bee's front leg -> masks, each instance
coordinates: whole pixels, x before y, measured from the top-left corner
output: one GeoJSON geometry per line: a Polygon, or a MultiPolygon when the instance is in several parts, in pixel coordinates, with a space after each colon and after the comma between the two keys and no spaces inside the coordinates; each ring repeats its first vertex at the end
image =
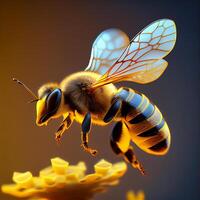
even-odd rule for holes
{"type": "Polygon", "coordinates": [[[60,142],[62,136],[65,130],[66,130],[70,127],[73,122],[74,118],[73,114],[69,113],[68,113],[66,117],[64,115],[64,119],[58,129],[56,133],[55,134],[55,140],[58,142],[60,142]]]}
{"type": "Polygon", "coordinates": [[[97,150],[93,149],[88,146],[88,136],[90,131],[91,125],[91,114],[89,113],[88,112],[85,116],[81,126],[82,130],[81,135],[81,139],[82,143],[81,145],[84,149],[87,152],[94,156],[97,154],[97,150]]]}

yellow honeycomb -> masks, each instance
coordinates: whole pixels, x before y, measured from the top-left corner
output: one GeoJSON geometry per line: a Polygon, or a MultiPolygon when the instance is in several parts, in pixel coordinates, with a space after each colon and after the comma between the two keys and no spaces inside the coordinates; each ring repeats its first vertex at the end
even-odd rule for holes
{"type": "MultiPolygon", "coordinates": [[[[28,171],[23,173],[14,172],[13,177],[14,184],[3,185],[1,189],[5,193],[12,195],[16,197],[34,200],[82,200],[91,199],[95,194],[106,190],[110,186],[116,185],[121,177],[126,173],[127,167],[125,163],[121,162],[114,164],[112,164],[104,160],[100,160],[97,164],[94,165],[94,173],[86,175],[86,167],[84,162],[80,162],[76,165],[71,165],[66,161],[58,157],[51,159],[51,166],[41,170],[38,176],[33,176],[31,172],[28,171]]],[[[128,200],[137,200],[132,198],[130,194],[127,195],[128,200]]],[[[143,200],[142,198],[136,199],[139,200],[143,200]]]]}

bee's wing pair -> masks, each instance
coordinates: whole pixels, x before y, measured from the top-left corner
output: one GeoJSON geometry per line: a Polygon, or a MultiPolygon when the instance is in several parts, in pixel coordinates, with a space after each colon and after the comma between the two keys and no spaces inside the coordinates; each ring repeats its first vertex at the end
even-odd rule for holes
{"type": "Polygon", "coordinates": [[[90,61],[88,67],[84,70],[89,71],[99,72],[102,76],[93,86],[93,88],[99,87],[106,84],[111,83],[122,81],[131,81],[143,84],[151,82],[159,78],[166,68],[168,64],[163,58],[172,50],[175,44],[176,40],[176,28],[175,24],[172,20],[166,19],[162,19],[152,23],[140,32],[130,41],[127,35],[123,32],[117,29],[110,29],[105,31],[101,33],[93,43],[90,61]]]}

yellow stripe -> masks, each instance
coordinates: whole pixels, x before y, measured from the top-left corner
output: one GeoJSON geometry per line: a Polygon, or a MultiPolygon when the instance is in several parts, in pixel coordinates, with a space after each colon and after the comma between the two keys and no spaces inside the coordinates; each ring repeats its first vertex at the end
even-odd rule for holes
{"type": "Polygon", "coordinates": [[[122,152],[124,153],[128,150],[131,138],[130,135],[129,131],[125,124],[123,122],[122,127],[122,129],[119,141],[118,140],[117,144],[122,152]]]}
{"type": "Polygon", "coordinates": [[[139,144],[142,145],[143,147],[143,145],[148,147],[148,148],[155,145],[156,144],[162,140],[166,138],[167,138],[169,131],[167,123],[165,122],[164,126],[160,129],[157,135],[153,136],[149,137],[151,138],[147,137],[146,140],[142,143],[139,144]]]}
{"type": "Polygon", "coordinates": [[[129,128],[133,134],[132,133],[133,137],[148,130],[151,128],[152,128],[159,123],[162,117],[162,115],[156,106],[154,104],[155,109],[153,115],[152,115],[147,119],[137,124],[128,124],[129,128]]]}
{"type": "Polygon", "coordinates": [[[126,99],[126,102],[130,102],[134,96],[135,94],[136,93],[130,90],[129,93],[129,94],[126,99]]]}

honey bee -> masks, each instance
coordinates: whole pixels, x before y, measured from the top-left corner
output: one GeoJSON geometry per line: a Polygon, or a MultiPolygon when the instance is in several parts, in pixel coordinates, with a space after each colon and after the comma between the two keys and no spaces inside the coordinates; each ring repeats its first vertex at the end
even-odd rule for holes
{"type": "Polygon", "coordinates": [[[69,75],[60,83],[46,83],[39,88],[37,97],[25,84],[16,79],[13,79],[25,87],[27,91],[33,95],[36,102],[36,124],[39,126],[47,125],[49,120],[63,116],[63,120],[55,135],[55,139],[59,142],[65,130],[69,129],[74,120],[81,124],[81,142],[83,149],[93,155],[96,155],[97,151],[88,145],[88,137],[93,123],[102,126],[108,125],[112,120],[116,122],[110,138],[110,143],[113,150],[116,154],[120,155],[135,168],[143,174],[145,173],[144,168],[137,158],[130,143],[132,141],[141,149],[149,154],[158,155],[165,155],[169,150],[171,138],[169,129],[167,124],[158,108],[143,94],[130,88],[122,87],[118,89],[114,84],[121,81],[130,81],[142,84],[147,84],[159,78],[165,70],[168,64],[163,58],[170,53],[174,46],[176,41],[176,27],[174,21],[167,19],[160,19],[150,24],[141,31],[130,41],[127,35],[119,29],[109,29],[102,32],[96,39],[93,44],[89,63],[85,70],[69,75]]]}

